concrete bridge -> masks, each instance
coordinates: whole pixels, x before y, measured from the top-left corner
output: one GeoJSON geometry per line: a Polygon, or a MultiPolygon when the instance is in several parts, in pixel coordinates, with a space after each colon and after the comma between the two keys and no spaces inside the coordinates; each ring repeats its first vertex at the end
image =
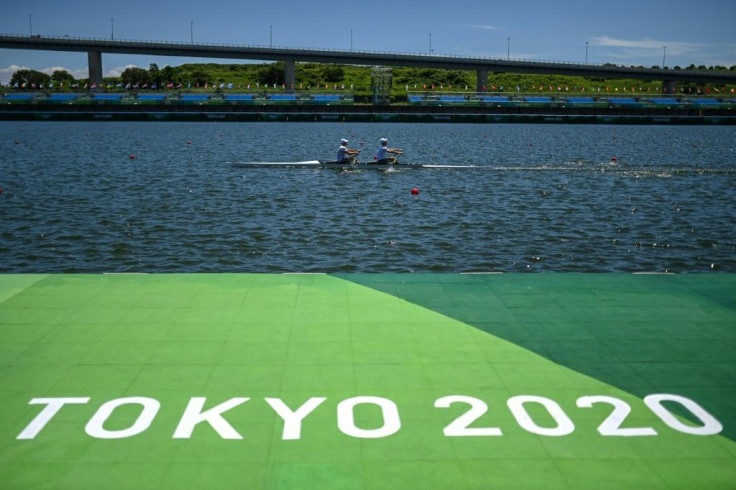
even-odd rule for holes
{"type": "Polygon", "coordinates": [[[96,83],[102,82],[102,53],[254,60],[285,61],[285,82],[290,88],[295,85],[296,62],[305,62],[412,67],[475,71],[477,75],[476,91],[484,91],[489,73],[509,72],[579,76],[593,78],[621,78],[663,81],[663,93],[675,93],[677,82],[731,84],[736,83],[736,72],[722,72],[626,67],[609,65],[468,57],[441,55],[278,47],[124,40],[88,39],[84,38],[0,35],[0,48],[55,51],[88,52],[89,80],[96,83]]]}

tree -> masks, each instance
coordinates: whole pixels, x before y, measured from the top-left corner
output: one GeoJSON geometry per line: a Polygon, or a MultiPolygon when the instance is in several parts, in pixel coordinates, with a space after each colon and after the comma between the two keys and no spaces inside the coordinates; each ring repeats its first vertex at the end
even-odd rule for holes
{"type": "Polygon", "coordinates": [[[258,70],[257,77],[257,81],[265,85],[274,84],[274,83],[279,85],[283,84],[285,79],[283,63],[277,63],[263,66],[258,70]]]}
{"type": "Polygon", "coordinates": [[[75,78],[65,70],[55,70],[51,76],[51,80],[55,82],[68,83],[73,83],[75,80],[75,78]]]}
{"type": "Polygon", "coordinates": [[[209,76],[208,72],[202,69],[197,69],[192,72],[190,76],[192,85],[203,85],[209,82],[209,76]]]}
{"type": "Polygon", "coordinates": [[[19,87],[24,86],[27,88],[32,88],[34,87],[39,88],[48,86],[51,80],[50,76],[44,73],[38,71],[25,69],[16,71],[12,76],[10,82],[11,86],[17,83],[19,87]]]}
{"type": "Polygon", "coordinates": [[[175,74],[175,70],[171,66],[167,65],[162,68],[161,70],[161,77],[164,82],[174,82],[175,74]]]}
{"type": "Polygon", "coordinates": [[[18,87],[33,88],[39,88],[48,86],[49,82],[51,82],[51,77],[44,73],[34,70],[19,70],[14,73],[10,80],[10,85],[18,84],[18,87]]]}
{"type": "Polygon", "coordinates": [[[337,65],[325,65],[322,70],[322,76],[326,82],[335,83],[342,81],[344,78],[344,72],[343,68],[337,65]]]}
{"type": "Polygon", "coordinates": [[[158,66],[156,63],[152,63],[149,65],[148,76],[148,80],[150,84],[154,84],[160,85],[163,78],[158,66]]]}
{"type": "Polygon", "coordinates": [[[129,83],[132,85],[138,84],[139,86],[149,82],[149,76],[148,72],[144,69],[135,67],[128,67],[121,75],[121,80],[124,85],[129,83]]]}

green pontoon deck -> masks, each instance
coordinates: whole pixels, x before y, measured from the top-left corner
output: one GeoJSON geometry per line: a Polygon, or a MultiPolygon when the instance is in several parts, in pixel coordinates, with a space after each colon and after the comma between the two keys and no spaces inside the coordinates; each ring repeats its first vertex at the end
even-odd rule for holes
{"type": "Polygon", "coordinates": [[[136,489],[229,488],[311,489],[526,488],[563,489],[722,489],[736,487],[736,275],[522,274],[488,275],[421,274],[289,275],[251,274],[154,275],[0,275],[0,480],[2,488],[136,489]]]}

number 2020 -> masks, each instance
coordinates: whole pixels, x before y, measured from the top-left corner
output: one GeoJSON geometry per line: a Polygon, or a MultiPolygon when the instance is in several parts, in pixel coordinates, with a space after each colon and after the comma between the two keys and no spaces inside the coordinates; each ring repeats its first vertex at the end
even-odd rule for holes
{"type": "MultiPolygon", "coordinates": [[[[666,425],[676,431],[688,434],[705,436],[717,434],[722,431],[722,424],[693,400],[679,395],[669,394],[652,394],[644,398],[645,405],[666,425]],[[675,402],[690,412],[701,424],[694,426],[685,424],[664,406],[662,402],[675,402]]],[[[507,406],[519,425],[525,430],[535,434],[547,436],[564,436],[572,433],[576,429],[574,424],[557,402],[545,397],[530,395],[520,395],[507,399],[507,406]],[[544,427],[537,424],[526,408],[527,404],[536,404],[544,408],[554,422],[553,427],[544,427]]],[[[470,408],[444,428],[444,435],[450,437],[487,436],[503,436],[502,428],[496,427],[469,427],[488,411],[488,405],[480,399],[462,395],[452,395],[436,399],[434,406],[438,408],[447,408],[456,403],[468,404],[470,408]]],[[[621,427],[631,411],[629,404],[622,400],[611,396],[596,395],[577,398],[576,405],[580,408],[590,408],[597,404],[607,404],[614,408],[598,427],[598,432],[603,436],[653,436],[658,434],[653,427],[621,427]]]]}

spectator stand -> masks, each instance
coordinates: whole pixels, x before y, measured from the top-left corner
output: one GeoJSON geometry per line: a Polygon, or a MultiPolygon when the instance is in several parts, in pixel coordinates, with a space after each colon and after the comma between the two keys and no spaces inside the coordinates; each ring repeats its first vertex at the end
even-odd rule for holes
{"type": "Polygon", "coordinates": [[[12,93],[6,94],[2,97],[3,103],[11,104],[16,103],[23,104],[28,103],[32,103],[36,98],[38,94],[30,93],[12,93]]]}

